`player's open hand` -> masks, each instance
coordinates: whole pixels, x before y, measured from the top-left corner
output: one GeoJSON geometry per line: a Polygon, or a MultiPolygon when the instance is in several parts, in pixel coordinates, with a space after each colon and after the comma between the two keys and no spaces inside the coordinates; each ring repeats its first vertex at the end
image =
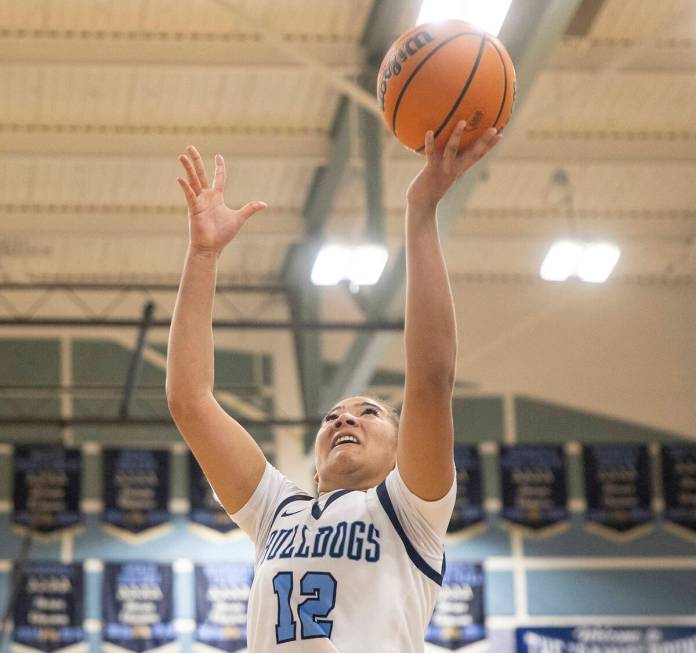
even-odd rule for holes
{"type": "Polygon", "coordinates": [[[425,146],[426,164],[410,184],[407,193],[409,205],[422,208],[433,209],[455,181],[478,161],[502,139],[502,135],[493,128],[488,129],[477,141],[460,151],[460,141],[466,125],[466,121],[460,121],[456,126],[447,144],[442,152],[436,149],[433,131],[428,131],[425,136],[425,146]]]}
{"type": "Polygon", "coordinates": [[[212,188],[208,181],[203,161],[195,146],[187,147],[188,156],[180,154],[179,159],[186,171],[188,181],[179,176],[177,180],[185,195],[188,209],[191,248],[198,251],[218,253],[234,238],[247,219],[267,206],[264,202],[254,201],[248,203],[238,210],[231,209],[225,205],[223,194],[226,178],[225,162],[221,155],[216,155],[214,178],[212,188]]]}

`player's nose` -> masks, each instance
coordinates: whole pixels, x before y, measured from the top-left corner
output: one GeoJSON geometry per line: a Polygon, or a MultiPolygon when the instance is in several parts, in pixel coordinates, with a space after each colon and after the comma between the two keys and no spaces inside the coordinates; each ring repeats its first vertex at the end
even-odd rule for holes
{"type": "Polygon", "coordinates": [[[349,414],[342,414],[335,420],[334,425],[336,429],[337,429],[344,425],[354,426],[357,424],[357,420],[353,416],[349,414]]]}

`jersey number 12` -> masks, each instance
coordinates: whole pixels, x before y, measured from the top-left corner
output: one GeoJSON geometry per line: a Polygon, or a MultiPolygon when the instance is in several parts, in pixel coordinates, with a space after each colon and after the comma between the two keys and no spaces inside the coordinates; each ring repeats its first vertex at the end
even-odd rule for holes
{"type": "MultiPolygon", "coordinates": [[[[337,581],[330,573],[322,572],[306,572],[300,582],[300,595],[309,597],[297,606],[297,611],[301,626],[301,639],[308,639],[321,637],[330,638],[333,625],[333,621],[326,619],[335,606],[337,581]]],[[[293,589],[293,572],[278,572],[273,579],[273,587],[278,600],[278,616],[276,626],[276,640],[278,644],[296,640],[296,623],[291,606],[291,600],[293,589]]]]}

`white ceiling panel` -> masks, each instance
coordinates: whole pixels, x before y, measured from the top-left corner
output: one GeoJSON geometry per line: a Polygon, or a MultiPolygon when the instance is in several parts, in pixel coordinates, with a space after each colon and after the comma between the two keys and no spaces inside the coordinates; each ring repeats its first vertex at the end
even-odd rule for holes
{"type": "Polygon", "coordinates": [[[696,9],[692,0],[661,0],[657,2],[650,0],[607,0],[593,24],[591,33],[592,37],[622,39],[642,40],[659,37],[670,37],[693,36],[694,20],[696,16],[696,9]]]}
{"type": "Polygon", "coordinates": [[[528,101],[514,125],[516,129],[521,122],[524,128],[537,130],[552,129],[629,132],[634,131],[656,132],[677,131],[694,132],[696,123],[696,74],[684,72],[672,72],[648,73],[626,72],[608,74],[564,71],[560,72],[546,72],[540,76],[528,101]]]}
{"type": "MultiPolygon", "coordinates": [[[[177,152],[170,158],[133,159],[29,157],[16,157],[0,156],[0,192],[3,204],[88,205],[154,206],[184,204],[184,199],[175,179],[184,172],[177,160],[177,152]]],[[[230,205],[238,205],[254,199],[263,199],[271,205],[282,207],[301,207],[304,200],[304,191],[313,173],[313,167],[287,166],[282,161],[274,162],[235,164],[233,157],[223,153],[228,161],[228,183],[226,198],[230,205]]],[[[212,177],[213,165],[211,159],[207,162],[208,172],[212,177]]]]}
{"type": "MultiPolygon", "coordinates": [[[[132,31],[201,33],[254,32],[221,2],[214,0],[198,0],[194,2],[172,2],[168,0],[4,0],[0,5],[0,24],[7,29],[106,31],[132,31]]],[[[336,40],[358,40],[361,34],[372,4],[370,0],[352,0],[348,3],[342,0],[254,0],[233,1],[228,3],[259,23],[284,34],[304,35],[319,35],[336,40]]]]}
{"type": "Polygon", "coordinates": [[[337,93],[316,77],[301,69],[268,72],[262,75],[240,69],[227,70],[203,69],[164,69],[156,67],[97,66],[31,66],[0,66],[0,83],[5,90],[2,122],[20,124],[60,125],[64,124],[182,126],[200,125],[242,128],[259,128],[328,129],[337,103],[337,93]],[[283,98],[281,103],[272,98],[283,98]]]}
{"type": "MultiPolygon", "coordinates": [[[[143,268],[136,252],[140,237],[151,239],[161,227],[164,246],[148,245],[150,274],[178,274],[172,259],[182,235],[169,221],[185,214],[183,198],[174,178],[182,173],[176,157],[190,143],[200,146],[212,174],[212,153],[222,151],[228,163],[227,203],[236,206],[257,198],[271,205],[264,227],[249,229],[249,246],[235,258],[229,273],[262,278],[279,273],[289,243],[303,238],[302,211],[318,167],[328,162],[331,130],[340,95],[314,72],[263,46],[261,25],[278,32],[302,54],[307,43],[321,65],[323,48],[353,48],[346,74],[353,74],[362,57],[358,43],[373,4],[372,0],[238,0],[235,5],[252,20],[246,23],[217,0],[172,3],[168,0],[6,0],[0,4],[0,38],[8,38],[10,55],[0,67],[0,140],[0,218],[26,241],[13,249],[14,266],[27,252],[26,270],[37,269],[35,252],[44,251],[44,240],[32,247],[31,231],[50,227],[53,246],[66,245],[47,260],[42,271],[116,276],[143,268]],[[72,243],[82,219],[95,243],[88,247],[72,243]],[[99,225],[108,225],[109,243],[97,239],[99,225]],[[116,54],[99,61],[95,43],[116,54]],[[206,64],[206,48],[215,45],[211,65],[206,64]],[[247,65],[245,47],[257,48],[247,65]],[[145,52],[148,41],[165,45],[145,52]],[[38,44],[51,42],[43,58],[38,44]]],[[[606,0],[588,36],[565,39],[535,83],[525,108],[518,109],[484,179],[476,169],[477,184],[452,229],[452,238],[480,237],[491,240],[478,254],[461,258],[467,274],[499,265],[504,273],[527,273],[542,241],[562,229],[550,191],[552,174],[561,167],[569,177],[578,218],[595,234],[612,233],[649,249],[661,242],[671,249],[696,234],[696,59],[689,0],[606,0]],[[506,248],[500,264],[494,262],[495,242],[506,248]]],[[[385,147],[384,201],[390,245],[399,247],[406,188],[424,161],[386,138],[385,147]]],[[[365,186],[359,143],[354,137],[351,162],[334,204],[327,234],[359,237],[365,223],[365,186]]],[[[650,268],[650,274],[661,275],[661,263],[650,268]]]]}

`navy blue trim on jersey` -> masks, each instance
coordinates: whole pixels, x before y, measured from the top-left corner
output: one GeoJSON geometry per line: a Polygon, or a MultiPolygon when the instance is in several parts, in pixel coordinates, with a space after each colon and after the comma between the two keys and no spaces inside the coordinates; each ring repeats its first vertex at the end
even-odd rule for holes
{"type": "Polygon", "coordinates": [[[443,554],[443,564],[441,574],[434,570],[421,556],[413,546],[403,529],[399,521],[390,498],[386,485],[386,480],[377,487],[376,491],[381,504],[403,544],[410,559],[417,568],[431,580],[441,586],[445,568],[445,560],[443,554]]]}
{"type": "Polygon", "coordinates": [[[268,531],[272,528],[273,524],[281,511],[289,504],[296,501],[310,501],[314,499],[310,496],[306,495],[293,495],[283,500],[279,505],[274,514],[268,531]]]}
{"type": "Polygon", "coordinates": [[[350,489],[342,489],[344,490],[337,491],[330,496],[326,502],[323,509],[319,507],[318,499],[312,507],[312,515],[316,521],[319,519],[323,513],[335,500],[348,493],[354,491],[350,489]]]}

